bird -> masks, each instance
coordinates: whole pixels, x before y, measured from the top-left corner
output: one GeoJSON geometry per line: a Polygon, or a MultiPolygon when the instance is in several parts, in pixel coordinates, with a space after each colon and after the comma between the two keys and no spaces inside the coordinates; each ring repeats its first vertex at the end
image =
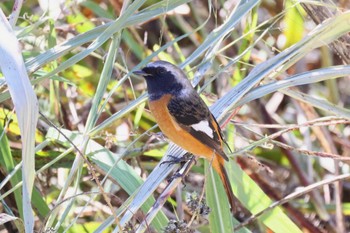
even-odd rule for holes
{"type": "Polygon", "coordinates": [[[225,143],[221,129],[218,123],[208,107],[193,87],[187,76],[182,69],[175,65],[166,61],[159,60],[150,63],[140,70],[134,71],[134,74],[141,76],[146,80],[147,86],[149,104],[149,108],[163,134],[174,143],[195,156],[200,157],[204,157],[208,160],[221,179],[223,184],[231,207],[231,211],[234,212],[234,201],[235,199],[229,179],[228,174],[224,166],[225,161],[230,161],[223,149],[223,144],[225,143]]]}

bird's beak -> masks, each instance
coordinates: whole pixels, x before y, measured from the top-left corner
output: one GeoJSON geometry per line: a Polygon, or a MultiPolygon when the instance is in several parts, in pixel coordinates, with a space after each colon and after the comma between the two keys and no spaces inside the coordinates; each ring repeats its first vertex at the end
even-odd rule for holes
{"type": "Polygon", "coordinates": [[[138,71],[134,71],[133,74],[145,77],[145,76],[149,75],[147,73],[141,70],[136,70],[138,71]]]}

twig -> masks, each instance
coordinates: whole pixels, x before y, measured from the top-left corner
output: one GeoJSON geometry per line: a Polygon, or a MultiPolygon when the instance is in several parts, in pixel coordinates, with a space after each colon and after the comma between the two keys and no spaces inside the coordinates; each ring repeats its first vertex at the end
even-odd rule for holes
{"type": "Polygon", "coordinates": [[[88,166],[89,170],[99,189],[103,197],[110,209],[114,217],[116,223],[122,230],[119,219],[110,201],[110,199],[105,192],[96,174],[93,166],[90,162],[84,155],[78,147],[63,133],[62,132],[56,125],[47,118],[44,114],[39,111],[39,113],[48,123],[50,125],[58,131],[74,148],[88,166]]]}

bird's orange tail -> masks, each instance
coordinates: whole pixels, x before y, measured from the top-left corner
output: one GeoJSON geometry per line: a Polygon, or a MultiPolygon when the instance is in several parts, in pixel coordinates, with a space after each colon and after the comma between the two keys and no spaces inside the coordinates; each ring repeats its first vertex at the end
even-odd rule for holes
{"type": "Polygon", "coordinates": [[[224,166],[224,160],[220,157],[217,154],[215,159],[214,157],[214,159],[212,165],[220,177],[222,181],[228,198],[231,208],[231,212],[233,213],[235,209],[235,199],[236,199],[233,193],[231,185],[229,181],[228,175],[226,170],[224,166]]]}

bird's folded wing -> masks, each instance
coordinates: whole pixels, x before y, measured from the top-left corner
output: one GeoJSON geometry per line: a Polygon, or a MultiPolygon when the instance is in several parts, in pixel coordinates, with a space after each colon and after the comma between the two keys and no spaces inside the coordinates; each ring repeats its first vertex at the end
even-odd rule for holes
{"type": "Polygon", "coordinates": [[[175,120],[178,125],[191,134],[195,138],[212,149],[226,160],[228,160],[227,155],[223,152],[222,147],[223,140],[220,128],[218,124],[208,108],[202,99],[195,93],[184,97],[174,97],[169,101],[168,106],[169,111],[175,120]]]}

